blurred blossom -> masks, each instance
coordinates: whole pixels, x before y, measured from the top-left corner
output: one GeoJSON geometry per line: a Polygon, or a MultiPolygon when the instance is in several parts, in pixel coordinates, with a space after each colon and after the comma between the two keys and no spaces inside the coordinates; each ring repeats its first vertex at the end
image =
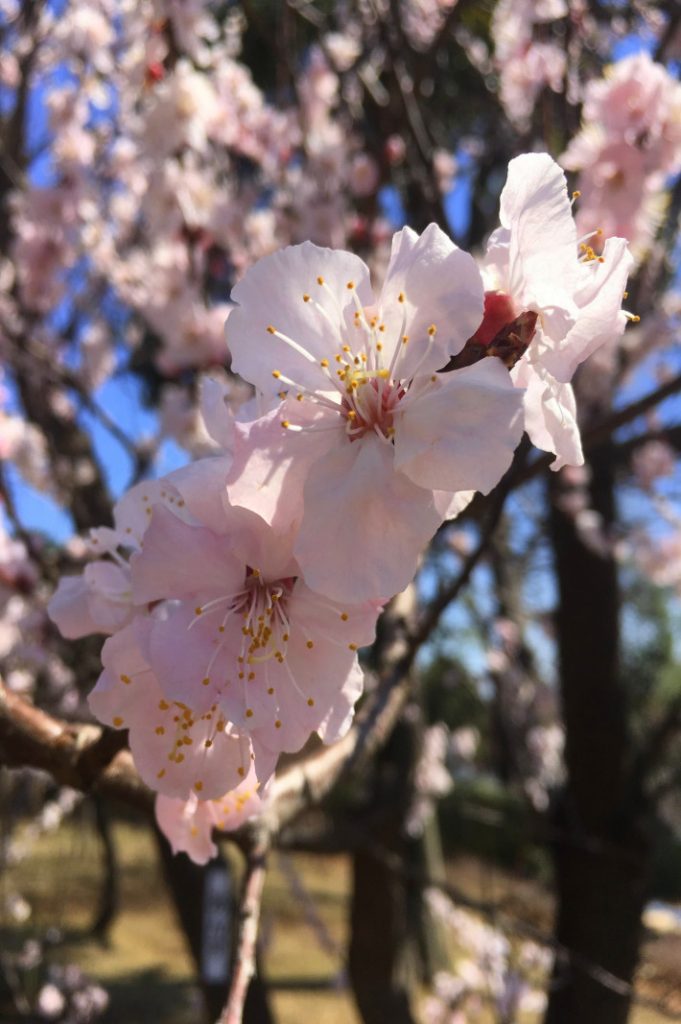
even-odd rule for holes
{"type": "Polygon", "coordinates": [[[660,477],[668,477],[674,474],[676,466],[676,459],[675,452],[667,442],[659,440],[652,440],[642,445],[635,450],[632,459],[632,469],[639,484],[649,490],[660,477]]]}

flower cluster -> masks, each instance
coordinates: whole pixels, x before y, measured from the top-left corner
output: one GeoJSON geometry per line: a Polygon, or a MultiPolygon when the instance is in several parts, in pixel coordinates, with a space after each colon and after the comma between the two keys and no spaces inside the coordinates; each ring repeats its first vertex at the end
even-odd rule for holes
{"type": "Polygon", "coordinates": [[[138,772],[159,795],[158,819],[176,847],[203,861],[211,854],[210,827],[231,828],[256,811],[280,751],[298,751],[314,731],[328,744],[347,730],[364,681],[356,652],[371,642],[382,603],[410,583],[424,547],[443,520],[455,517],[475,492],[489,493],[509,467],[524,428],[537,445],[558,454],[558,464],[582,460],[570,380],[578,363],[625,327],[620,305],[630,260],[623,239],[608,240],[600,259],[581,259],[564,174],[548,156],[536,153],[513,160],[501,198],[501,223],[480,266],[433,224],[419,236],[407,227],[396,234],[381,290],[374,293],[368,268],[358,256],[305,243],[266,256],[246,272],[233,291],[227,334],[234,368],[257,392],[234,419],[218,382],[204,385],[203,413],[215,452],[155,482],[139,484],[117,504],[114,528],[92,531],[91,547],[102,554],[79,577],[61,580],[50,611],[67,637],[97,631],[111,634],[102,651],[104,670],[89,700],[96,717],[114,728],[127,728],[138,772]]]}
{"type": "Polygon", "coordinates": [[[664,186],[668,178],[677,174],[681,168],[681,86],[664,67],[644,52],[623,59],[608,68],[603,78],[589,83],[585,91],[582,129],[573,139],[560,160],[565,168],[580,172],[578,185],[581,193],[577,222],[582,231],[593,231],[599,227],[606,234],[621,235],[630,240],[634,251],[639,257],[647,250],[664,216],[665,208],[664,186]]]}
{"type": "Polygon", "coordinates": [[[567,16],[569,7],[564,0],[499,0],[494,9],[491,26],[495,61],[500,77],[500,99],[510,120],[520,128],[527,129],[538,96],[543,88],[547,86],[556,93],[562,92],[566,68],[565,52],[559,42],[544,38],[536,38],[537,30],[567,16]]]}

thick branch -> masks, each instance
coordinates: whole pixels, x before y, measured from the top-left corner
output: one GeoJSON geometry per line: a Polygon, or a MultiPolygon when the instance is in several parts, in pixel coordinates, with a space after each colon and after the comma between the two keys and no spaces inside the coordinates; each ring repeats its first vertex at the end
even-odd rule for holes
{"type": "Polygon", "coordinates": [[[47,714],[7,688],[0,679],[0,764],[9,767],[31,767],[49,772],[59,783],[84,791],[94,790],[107,796],[119,798],[148,810],[152,807],[154,797],[142,782],[134,766],[130,752],[123,748],[127,738],[125,734],[87,723],[70,723],[47,714]]]}

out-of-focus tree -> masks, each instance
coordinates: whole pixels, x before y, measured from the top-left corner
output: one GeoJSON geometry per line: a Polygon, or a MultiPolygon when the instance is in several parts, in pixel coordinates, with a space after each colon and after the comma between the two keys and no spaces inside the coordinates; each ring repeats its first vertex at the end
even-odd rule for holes
{"type": "MultiPolygon", "coordinates": [[[[157,822],[174,845],[205,865],[218,834],[233,838],[245,852],[244,916],[228,983],[203,985],[208,1013],[232,1021],[271,1019],[263,986],[252,981],[257,916],[267,854],[271,847],[348,851],[354,865],[347,968],[359,1012],[367,1023],[416,1020],[418,980],[429,987],[424,1019],[457,1024],[484,1012],[507,1024],[533,1014],[551,1024],[621,1024],[629,1016],[660,835],[678,835],[681,680],[672,629],[681,577],[678,228],[681,203],[680,13],[674,3],[587,3],[582,0],[374,0],[211,3],[194,0],[3,0],[0,4],[0,513],[0,756],[10,832],[26,791],[34,794],[30,836],[53,827],[92,791],[109,870],[98,926],[115,912],[115,862],[106,809],[111,798],[152,812],[157,735],[167,727],[141,712],[125,724],[94,698],[97,726],[86,700],[101,670],[101,644],[84,633],[110,634],[104,668],[129,683],[117,660],[129,654],[137,612],[186,595],[127,566],[145,566],[164,522],[190,543],[171,471],[196,458],[196,480],[241,458],[232,432],[253,418],[254,382],[231,366],[248,363],[246,310],[275,324],[288,294],[242,284],[238,307],[231,291],[262,258],[303,241],[359,254],[380,285],[390,265],[392,232],[406,224],[421,233],[432,222],[475,257],[486,306],[466,332],[465,281],[451,280],[460,305],[436,328],[465,334],[437,381],[504,359],[508,402],[523,387],[525,437],[510,463],[511,441],[489,435],[487,448],[510,447],[496,486],[446,511],[409,588],[387,604],[362,662],[367,682],[355,725],[314,721],[328,747],[311,740],[257,795],[250,776],[222,801],[158,799],[157,822]],[[513,195],[532,185],[514,178],[508,163],[520,153],[548,153],[568,172],[578,232],[573,264],[592,269],[605,305],[620,306],[609,268],[632,251],[626,331],[612,329],[581,285],[571,334],[559,353],[539,347],[561,310],[502,269],[503,231],[514,231],[513,195]],[[511,918],[491,902],[472,905],[446,883],[447,820],[472,810],[495,815],[498,848],[549,864],[557,914],[550,935],[511,918]]],[[[30,1000],[15,979],[48,955],[44,935],[4,961],[18,1012],[85,1022],[104,1011],[107,995],[74,969],[54,968],[30,1000]]],[[[210,887],[209,870],[173,855],[159,832],[160,862],[198,965],[202,958],[199,908],[210,887]]],[[[380,398],[385,378],[396,409],[424,362],[393,388],[392,371],[370,366],[380,398]]],[[[201,738],[236,752],[233,722],[201,738]]],[[[322,607],[335,609],[338,595],[325,595],[311,647],[329,640],[322,607]]],[[[346,718],[362,686],[353,666],[341,700],[346,718]]],[[[187,628],[187,639],[205,609],[223,599],[208,587],[187,628]]],[[[151,677],[148,692],[165,715],[166,679],[151,677]]],[[[390,445],[384,402],[370,424],[390,445]]],[[[518,245],[538,246],[543,225],[534,221],[518,245]]],[[[3,857],[27,856],[31,844],[14,839],[3,857]]],[[[299,355],[301,345],[272,326],[266,329],[299,355]]],[[[244,553],[240,568],[250,586],[257,575],[244,553]]],[[[360,299],[356,315],[378,337],[360,299]]],[[[17,894],[7,914],[27,913],[17,894]]]]}

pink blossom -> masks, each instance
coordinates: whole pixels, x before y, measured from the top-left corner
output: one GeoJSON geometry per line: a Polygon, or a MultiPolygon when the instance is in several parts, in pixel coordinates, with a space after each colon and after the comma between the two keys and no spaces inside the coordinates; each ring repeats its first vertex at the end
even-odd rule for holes
{"type": "Polygon", "coordinates": [[[510,119],[522,127],[526,126],[533,112],[536,100],[542,88],[548,85],[554,91],[561,92],[565,71],[565,55],[560,45],[534,39],[534,26],[565,17],[568,13],[565,0],[500,0],[495,6],[491,24],[495,61],[500,71],[501,101],[510,119]]]}
{"type": "Polygon", "coordinates": [[[172,476],[193,519],[186,523],[166,507],[156,506],[140,552],[132,560],[133,594],[137,606],[164,600],[174,601],[163,618],[154,619],[149,638],[149,660],[169,700],[181,701],[200,714],[216,704],[232,724],[272,750],[297,750],[315,729],[330,743],[347,729],[363,682],[356,651],[373,640],[378,604],[340,605],[310,593],[292,553],[293,533],[275,530],[254,513],[223,504],[224,459],[206,459],[172,476]]]}
{"type": "Polygon", "coordinates": [[[624,238],[608,239],[599,258],[586,243],[579,249],[564,173],[547,154],[529,154],[512,159],[500,202],[501,227],[491,236],[483,266],[487,288],[485,319],[475,337],[483,344],[488,344],[494,332],[513,329],[522,313],[536,312],[536,323],[528,328],[529,347],[511,373],[517,386],[524,388],[525,427],[534,444],[557,455],[552,468],[583,462],[574,395],[569,383],[578,365],[599,348],[616,340],[622,333],[628,317],[621,310],[622,297],[632,261],[624,238]]]}
{"type": "Polygon", "coordinates": [[[672,476],[676,468],[676,458],[674,450],[668,442],[652,440],[637,448],[632,457],[632,469],[637,480],[642,487],[650,489],[658,478],[672,476]]]}
{"type": "Polygon", "coordinates": [[[588,83],[585,93],[582,129],[572,140],[560,160],[567,169],[581,171],[578,183],[581,194],[577,217],[580,231],[592,231],[599,226],[605,234],[619,234],[630,240],[638,258],[645,253],[665,215],[664,187],[666,177],[677,173],[681,165],[681,86],[666,69],[643,52],[626,58],[607,68],[603,77],[588,83]]]}
{"type": "Polygon", "coordinates": [[[170,843],[174,853],[185,852],[196,864],[205,864],[217,854],[217,848],[211,838],[212,830],[232,831],[238,828],[246,821],[260,813],[262,809],[262,789],[252,764],[247,776],[237,787],[216,800],[201,800],[194,791],[185,801],[160,794],[156,796],[155,809],[157,823],[170,843]]]}
{"type": "Polygon", "coordinates": [[[321,249],[309,243],[281,251],[258,262],[232,291],[238,306],[231,314],[227,330],[235,370],[281,404],[265,417],[236,428],[234,467],[227,482],[231,502],[257,510],[280,529],[301,522],[294,552],[308,585],[335,600],[354,602],[389,595],[403,588],[412,577],[420,551],[444,516],[461,508],[456,492],[492,489],[507,468],[520,435],[519,396],[505,368],[495,358],[447,375],[437,373],[475,330],[482,315],[482,281],[472,258],[458,248],[433,224],[421,236],[406,228],[395,236],[383,291],[376,302],[365,263],[350,253],[321,249]]]}
{"type": "Polygon", "coordinates": [[[210,704],[198,711],[183,701],[168,700],[150,666],[149,645],[154,624],[151,618],[138,618],[105,642],[102,654],[103,671],[89,698],[90,707],[99,720],[116,729],[128,728],[130,746],[136,766],[143,780],[152,788],[171,797],[187,800],[191,792],[201,795],[202,799],[214,799],[235,788],[246,778],[254,761],[259,780],[265,781],[274,769],[275,756],[250,742],[247,736],[237,734],[216,705],[210,704]]]}

